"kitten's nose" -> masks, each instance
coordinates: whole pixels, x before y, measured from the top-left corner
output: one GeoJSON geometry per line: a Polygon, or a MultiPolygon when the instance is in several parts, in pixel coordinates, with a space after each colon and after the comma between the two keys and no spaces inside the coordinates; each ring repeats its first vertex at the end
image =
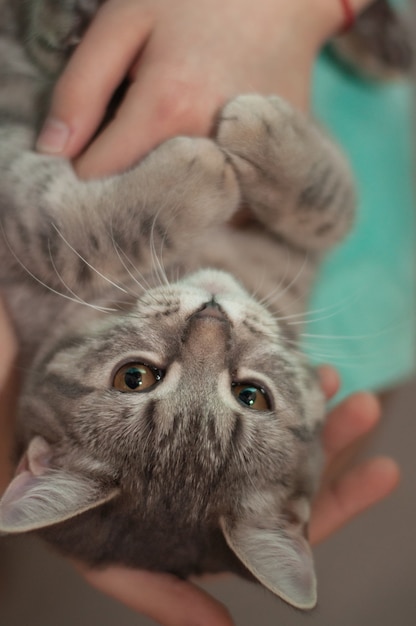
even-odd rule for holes
{"type": "Polygon", "coordinates": [[[217,303],[213,297],[209,302],[206,303],[198,310],[192,315],[192,318],[212,318],[217,319],[223,321],[229,321],[225,313],[218,303],[217,303]]]}
{"type": "Polygon", "coordinates": [[[193,370],[200,372],[202,368],[205,374],[209,373],[217,372],[219,367],[223,369],[227,354],[227,348],[231,332],[231,322],[219,304],[214,299],[205,303],[196,311],[190,317],[184,335],[184,344],[187,348],[182,351],[182,359],[191,361],[193,370]]]}

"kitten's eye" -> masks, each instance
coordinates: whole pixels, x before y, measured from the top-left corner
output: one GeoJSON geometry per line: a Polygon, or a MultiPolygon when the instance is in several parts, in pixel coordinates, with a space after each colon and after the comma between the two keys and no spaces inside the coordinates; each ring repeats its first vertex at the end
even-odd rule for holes
{"type": "Polygon", "coordinates": [[[238,401],[246,407],[258,411],[265,411],[270,410],[271,404],[268,396],[264,389],[253,384],[247,383],[232,383],[232,392],[238,401]]]}
{"type": "Polygon", "coordinates": [[[141,392],[149,389],[158,383],[162,379],[163,375],[162,371],[157,368],[140,363],[128,363],[119,368],[114,377],[112,385],[115,389],[124,392],[141,392]]]}

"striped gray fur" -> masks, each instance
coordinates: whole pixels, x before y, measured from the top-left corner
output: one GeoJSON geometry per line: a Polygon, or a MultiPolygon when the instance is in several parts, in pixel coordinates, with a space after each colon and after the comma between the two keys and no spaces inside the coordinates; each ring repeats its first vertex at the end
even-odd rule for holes
{"type": "Polygon", "coordinates": [[[261,581],[266,587],[301,609],[314,605],[316,594],[312,558],[304,533],[321,468],[319,434],[324,417],[324,403],[316,375],[299,351],[289,316],[303,313],[320,257],[346,234],[353,219],[354,193],[348,166],[334,144],[310,121],[278,97],[241,96],[228,103],[220,113],[214,139],[175,138],[164,143],[128,172],[102,180],[79,181],[67,160],[36,154],[32,146],[54,74],[62,64],[61,40],[71,45],[100,3],[93,0],[0,0],[0,77],[0,124],[0,282],[22,347],[16,376],[22,379],[17,456],[24,455],[19,471],[0,503],[0,530],[11,532],[37,531],[67,554],[99,567],[111,563],[172,572],[180,576],[227,569],[261,581]],[[118,374],[128,364],[141,363],[154,384],[142,391],[117,387],[118,374]],[[253,223],[248,227],[232,225],[241,205],[250,207],[253,223]],[[261,408],[245,400],[251,392],[261,408]]]}

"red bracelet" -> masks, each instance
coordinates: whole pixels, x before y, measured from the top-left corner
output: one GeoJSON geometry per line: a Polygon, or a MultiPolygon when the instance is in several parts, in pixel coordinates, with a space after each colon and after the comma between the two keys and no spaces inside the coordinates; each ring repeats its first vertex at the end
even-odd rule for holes
{"type": "Polygon", "coordinates": [[[350,0],[340,0],[342,6],[344,11],[344,22],[340,32],[345,32],[349,30],[353,25],[355,20],[355,16],[353,8],[352,8],[350,0]]]}

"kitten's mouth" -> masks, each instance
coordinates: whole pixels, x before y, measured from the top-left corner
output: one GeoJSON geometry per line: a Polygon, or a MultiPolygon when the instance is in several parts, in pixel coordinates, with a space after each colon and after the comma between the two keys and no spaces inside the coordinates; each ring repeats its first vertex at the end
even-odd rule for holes
{"type": "Polygon", "coordinates": [[[191,315],[191,318],[213,318],[222,321],[230,322],[227,316],[223,310],[213,297],[209,302],[203,304],[201,308],[191,315]]]}

